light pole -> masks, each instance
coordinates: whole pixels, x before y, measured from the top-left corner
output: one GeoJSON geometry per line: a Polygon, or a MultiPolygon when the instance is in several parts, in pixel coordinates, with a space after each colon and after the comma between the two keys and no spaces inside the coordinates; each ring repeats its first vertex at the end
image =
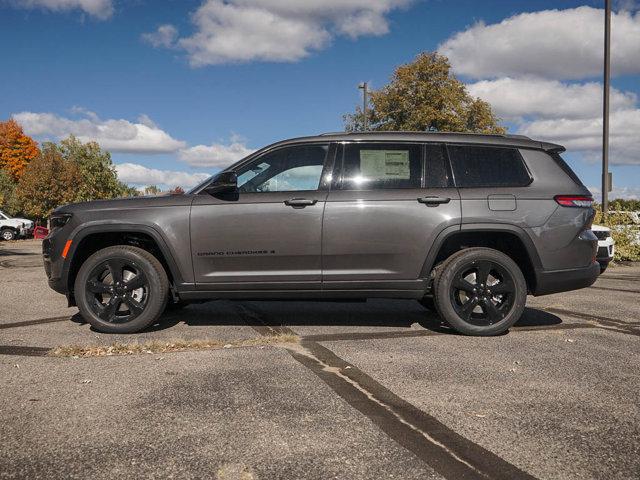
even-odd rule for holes
{"type": "Polygon", "coordinates": [[[363,126],[363,131],[368,131],[368,82],[363,82],[357,87],[363,90],[363,113],[364,117],[363,126]]]}
{"type": "Polygon", "coordinates": [[[602,163],[602,209],[603,215],[607,215],[608,211],[608,195],[611,184],[608,165],[609,161],[609,114],[610,92],[610,52],[611,30],[611,0],[605,0],[605,24],[604,47],[604,64],[603,109],[603,140],[602,163]]]}

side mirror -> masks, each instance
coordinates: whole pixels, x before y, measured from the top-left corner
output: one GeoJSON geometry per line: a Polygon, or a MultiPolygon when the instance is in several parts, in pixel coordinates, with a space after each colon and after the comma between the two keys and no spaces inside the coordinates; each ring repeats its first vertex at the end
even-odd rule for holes
{"type": "Polygon", "coordinates": [[[211,195],[215,195],[229,193],[233,193],[237,192],[237,176],[236,172],[230,171],[232,172],[224,172],[218,175],[218,177],[210,184],[204,190],[211,195]]]}

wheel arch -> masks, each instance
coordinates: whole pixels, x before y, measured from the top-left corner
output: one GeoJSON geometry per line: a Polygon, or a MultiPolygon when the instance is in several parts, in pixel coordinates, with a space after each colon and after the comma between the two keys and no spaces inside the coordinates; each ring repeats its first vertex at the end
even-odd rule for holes
{"type": "Polygon", "coordinates": [[[140,224],[122,224],[95,224],[77,228],[71,237],[72,241],[67,257],[69,261],[65,263],[65,275],[68,292],[72,292],[76,276],[83,262],[92,254],[100,249],[115,245],[131,245],[138,246],[154,254],[162,264],[172,285],[178,285],[184,283],[184,278],[176,262],[173,253],[161,234],[151,226],[140,224]]]}
{"type": "Polygon", "coordinates": [[[429,279],[433,268],[452,254],[462,249],[472,247],[485,247],[497,249],[511,257],[520,267],[525,277],[529,292],[536,291],[536,270],[541,270],[541,262],[532,240],[522,228],[512,224],[464,224],[460,226],[450,227],[442,231],[438,236],[430,249],[421,271],[421,278],[429,279]]]}

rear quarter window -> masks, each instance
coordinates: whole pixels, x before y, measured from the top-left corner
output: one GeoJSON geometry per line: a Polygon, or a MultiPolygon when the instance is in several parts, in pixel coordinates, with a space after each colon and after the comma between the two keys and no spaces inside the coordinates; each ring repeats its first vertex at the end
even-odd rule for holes
{"type": "Polygon", "coordinates": [[[561,156],[559,153],[555,152],[548,153],[554,160],[559,167],[579,186],[584,187],[584,185],[577,175],[575,173],[568,164],[561,156]]]}
{"type": "Polygon", "coordinates": [[[448,150],[455,181],[458,187],[523,187],[531,184],[531,177],[518,150],[513,148],[474,146],[448,145],[448,150]]]}

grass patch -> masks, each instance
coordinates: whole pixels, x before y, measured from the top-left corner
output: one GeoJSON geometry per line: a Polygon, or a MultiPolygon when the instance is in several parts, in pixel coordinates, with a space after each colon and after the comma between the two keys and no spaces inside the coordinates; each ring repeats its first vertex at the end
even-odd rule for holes
{"type": "Polygon", "coordinates": [[[87,357],[118,356],[142,354],[154,354],[176,352],[191,350],[202,350],[273,345],[291,343],[296,343],[300,340],[297,335],[283,334],[279,335],[257,337],[248,339],[225,342],[216,339],[188,340],[180,339],[168,341],[154,340],[141,343],[137,342],[127,343],[116,342],[110,345],[99,345],[81,346],[73,345],[56,347],[48,352],[48,356],[57,357],[87,357]]]}

